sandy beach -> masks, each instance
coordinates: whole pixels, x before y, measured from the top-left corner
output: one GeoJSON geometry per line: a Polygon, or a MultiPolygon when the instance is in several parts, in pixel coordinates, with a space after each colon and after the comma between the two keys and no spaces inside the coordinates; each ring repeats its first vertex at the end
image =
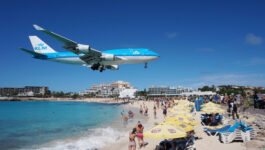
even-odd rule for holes
{"type": "MultiPolygon", "coordinates": [[[[233,142],[229,144],[224,144],[219,141],[218,136],[208,136],[203,130],[203,126],[200,124],[196,126],[195,127],[195,137],[199,137],[198,138],[195,142],[195,146],[197,150],[230,150],[264,150],[265,146],[265,142],[259,139],[260,140],[252,140],[248,142],[244,143],[241,141],[237,142],[233,142]]],[[[128,104],[124,106],[126,109],[135,108],[139,108],[141,104],[142,105],[146,105],[148,108],[148,117],[145,117],[145,121],[143,124],[145,128],[143,129],[146,130],[152,128],[155,124],[163,122],[164,120],[161,107],[157,110],[157,117],[155,120],[153,110],[154,102],[138,101],[140,102],[135,102],[132,104],[128,104]]],[[[113,144],[102,148],[102,150],[124,150],[128,149],[128,143],[129,133],[134,126],[135,128],[135,124],[129,124],[127,128],[128,130],[128,135],[120,138],[118,141],[113,144]]],[[[149,150],[154,150],[155,148],[159,143],[163,139],[144,138],[144,141],[148,143],[145,147],[140,149],[149,150]]],[[[200,123],[200,118],[201,113],[199,112],[200,113],[196,113],[195,117],[196,121],[200,123]]],[[[139,115],[139,112],[135,112],[133,113],[138,113],[139,115]]],[[[139,118],[133,118],[136,120],[139,118]]],[[[137,143],[137,138],[136,141],[137,143]]]]}

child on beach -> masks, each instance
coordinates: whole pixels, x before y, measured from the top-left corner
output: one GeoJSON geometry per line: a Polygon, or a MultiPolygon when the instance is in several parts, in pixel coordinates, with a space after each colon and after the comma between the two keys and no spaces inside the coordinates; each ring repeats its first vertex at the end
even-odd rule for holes
{"type": "Polygon", "coordinates": [[[129,143],[128,150],[136,150],[136,146],[135,137],[137,136],[136,132],[137,132],[136,128],[133,128],[132,132],[130,132],[129,137],[129,143]]]}

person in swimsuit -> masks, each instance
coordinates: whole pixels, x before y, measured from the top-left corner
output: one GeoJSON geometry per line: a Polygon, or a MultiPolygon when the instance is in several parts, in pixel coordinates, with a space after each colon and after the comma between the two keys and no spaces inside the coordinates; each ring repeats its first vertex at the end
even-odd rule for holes
{"type": "Polygon", "coordinates": [[[166,117],[167,113],[167,107],[165,106],[163,107],[163,111],[164,119],[166,117]]]}
{"type": "Polygon", "coordinates": [[[129,137],[129,141],[128,150],[136,150],[136,146],[135,137],[137,136],[136,131],[137,133],[137,129],[135,128],[134,127],[131,133],[130,131],[129,137]]]}
{"type": "Polygon", "coordinates": [[[143,133],[144,127],[141,123],[139,120],[136,127],[137,131],[137,133],[138,137],[137,135],[139,148],[140,150],[141,146],[140,142],[142,141],[142,145],[145,146],[144,144],[143,133]]]}
{"type": "Polygon", "coordinates": [[[123,123],[124,127],[126,127],[128,123],[128,117],[124,115],[123,119],[123,123]]]}
{"type": "Polygon", "coordinates": [[[155,104],[153,108],[154,112],[154,119],[156,119],[156,108],[155,104]]]}

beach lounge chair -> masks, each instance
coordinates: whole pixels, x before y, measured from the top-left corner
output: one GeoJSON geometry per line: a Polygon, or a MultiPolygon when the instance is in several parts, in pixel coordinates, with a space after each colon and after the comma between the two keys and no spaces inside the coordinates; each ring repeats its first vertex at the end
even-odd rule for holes
{"type": "Polygon", "coordinates": [[[185,149],[183,150],[195,150],[196,148],[195,149],[195,144],[194,143],[195,139],[196,138],[192,137],[186,142],[185,149]]]}
{"type": "Polygon", "coordinates": [[[235,125],[226,131],[222,132],[220,132],[219,137],[220,141],[222,141],[224,143],[230,143],[235,140],[243,140],[243,142],[250,141],[255,135],[254,129],[248,126],[245,126],[245,124],[242,124],[241,120],[239,123],[237,121],[235,125]]]}
{"type": "Polygon", "coordinates": [[[214,129],[204,128],[204,130],[207,134],[211,136],[213,133],[214,135],[214,136],[221,132],[224,132],[229,130],[231,126],[232,125],[228,125],[226,126],[225,126],[221,128],[218,129],[214,129]]]}

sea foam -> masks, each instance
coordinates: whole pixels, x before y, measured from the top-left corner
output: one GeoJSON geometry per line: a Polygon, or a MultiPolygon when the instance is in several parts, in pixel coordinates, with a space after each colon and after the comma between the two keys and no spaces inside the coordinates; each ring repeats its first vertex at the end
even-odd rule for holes
{"type": "Polygon", "coordinates": [[[52,144],[47,145],[43,145],[43,146],[37,149],[41,150],[87,150],[95,150],[111,144],[119,140],[121,136],[122,137],[125,136],[129,133],[121,131],[117,130],[119,129],[110,128],[112,127],[107,127],[105,128],[97,128],[92,130],[92,133],[90,130],[88,135],[77,139],[70,139],[72,140],[66,139],[67,140],[58,141],[52,144]]]}

